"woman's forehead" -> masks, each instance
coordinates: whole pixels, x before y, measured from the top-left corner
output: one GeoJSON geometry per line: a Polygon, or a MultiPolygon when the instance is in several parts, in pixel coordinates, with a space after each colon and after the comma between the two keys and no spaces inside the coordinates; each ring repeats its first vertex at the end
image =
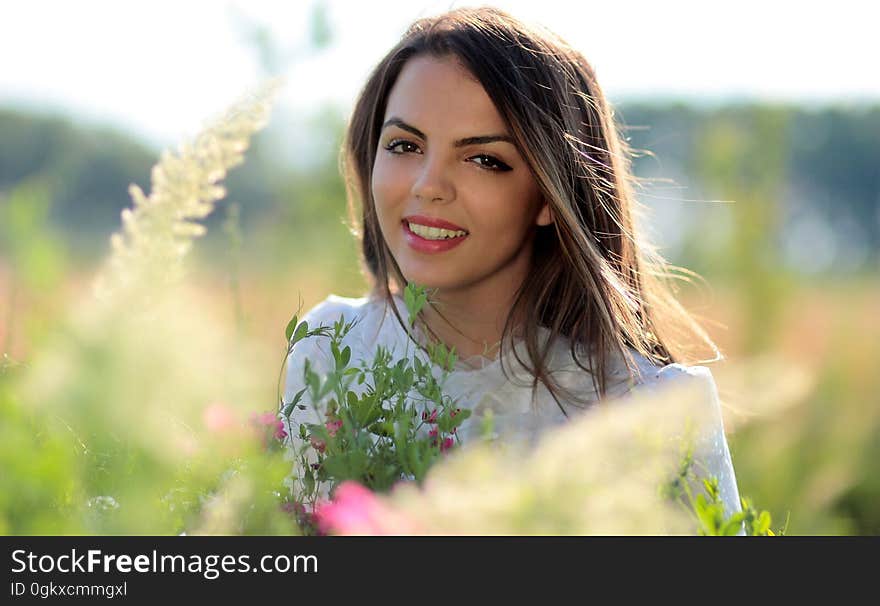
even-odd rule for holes
{"type": "Polygon", "coordinates": [[[507,131],[503,119],[483,87],[456,59],[421,56],[409,60],[402,69],[390,93],[383,123],[392,118],[397,118],[420,129],[424,133],[453,138],[459,135],[468,136],[476,134],[501,133],[507,131]]]}

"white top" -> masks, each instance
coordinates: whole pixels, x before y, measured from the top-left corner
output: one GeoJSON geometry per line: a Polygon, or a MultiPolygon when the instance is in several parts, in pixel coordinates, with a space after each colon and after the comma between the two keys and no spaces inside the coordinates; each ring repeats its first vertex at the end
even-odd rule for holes
{"type": "MultiPolygon", "coordinates": [[[[536,401],[532,400],[531,377],[510,352],[504,349],[505,369],[515,382],[508,380],[502,372],[500,358],[494,359],[478,355],[458,360],[442,386],[443,392],[457,401],[457,405],[471,409],[473,414],[458,430],[459,439],[465,445],[480,434],[480,417],[488,410],[492,410],[495,432],[500,436],[512,436],[533,442],[546,429],[562,423],[585,409],[569,405],[562,399],[568,418],[542,383],[538,383],[536,401]]],[[[700,381],[711,411],[712,427],[697,447],[695,457],[704,467],[695,469],[698,477],[713,476],[718,477],[720,493],[728,515],[741,511],[738,489],[723,426],[717,390],[710,370],[704,367],[675,364],[658,367],[636,352],[631,350],[642,377],[633,380],[620,356],[613,357],[606,388],[606,398],[616,398],[644,389],[651,389],[681,378],[700,381]]],[[[352,348],[350,367],[372,361],[378,345],[391,349],[395,360],[417,349],[385,302],[374,298],[347,298],[331,295],[299,320],[308,322],[310,330],[321,324],[332,327],[342,314],[347,322],[358,321],[341,343],[352,348]]],[[[311,337],[297,343],[287,362],[284,402],[290,402],[303,387],[304,360],[308,358],[314,371],[324,374],[334,366],[327,337],[311,337]]],[[[548,365],[556,381],[580,396],[592,393],[599,399],[589,374],[574,363],[567,338],[558,338],[548,358],[548,365]]],[[[307,390],[301,403],[306,404],[306,411],[295,408],[286,428],[293,446],[300,447],[299,423],[324,423],[306,400],[307,390]]],[[[400,316],[406,322],[409,315],[403,300],[395,295],[400,316]]],[[[522,360],[529,360],[522,341],[516,344],[522,360]]],[[[349,389],[360,394],[367,387],[353,382],[349,389]]],[[[428,342],[416,326],[413,330],[420,342],[428,342]]],[[[544,341],[549,335],[549,330],[541,328],[544,341]]],[[[435,366],[435,377],[440,378],[441,370],[435,366]]]]}

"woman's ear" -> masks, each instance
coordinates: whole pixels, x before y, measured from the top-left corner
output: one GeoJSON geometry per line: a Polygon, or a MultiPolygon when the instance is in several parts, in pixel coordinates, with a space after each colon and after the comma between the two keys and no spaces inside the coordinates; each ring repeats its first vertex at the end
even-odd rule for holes
{"type": "Polygon", "coordinates": [[[552,210],[548,202],[544,201],[540,211],[539,212],[536,219],[536,225],[541,226],[551,225],[554,221],[552,210]]]}

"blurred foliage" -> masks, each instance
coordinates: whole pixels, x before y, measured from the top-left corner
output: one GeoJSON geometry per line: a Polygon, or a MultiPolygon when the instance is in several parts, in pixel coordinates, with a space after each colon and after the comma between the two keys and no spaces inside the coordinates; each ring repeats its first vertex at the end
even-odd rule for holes
{"type": "Polygon", "coordinates": [[[59,306],[51,297],[32,297],[31,293],[53,293],[58,291],[67,271],[66,251],[63,241],[49,224],[48,217],[52,200],[50,187],[42,178],[34,177],[21,183],[6,194],[0,193],[0,260],[6,260],[6,283],[0,299],[0,308],[6,315],[0,319],[0,345],[3,353],[13,351],[16,331],[22,329],[28,333],[30,339],[39,341],[51,327],[47,320],[59,306]]]}
{"type": "MultiPolygon", "coordinates": [[[[880,247],[880,120],[880,104],[840,105],[809,109],[790,105],[737,104],[707,107],[678,104],[621,104],[619,115],[632,148],[643,151],[634,163],[635,173],[644,178],[672,179],[677,187],[687,189],[680,197],[693,201],[687,210],[697,213],[711,200],[740,200],[736,195],[759,187],[773,196],[774,211],[769,213],[780,229],[763,246],[777,245],[791,220],[811,213],[845,239],[857,239],[870,251],[859,268],[868,269],[877,264],[880,247]]],[[[722,259],[713,257],[703,265],[714,270],[727,268],[722,259]]],[[[691,264],[700,264],[702,254],[683,257],[691,264]]],[[[721,215],[709,205],[716,221],[721,215]]]]}
{"type": "Polygon", "coordinates": [[[43,182],[51,197],[49,218],[73,253],[79,252],[92,259],[105,252],[107,236],[118,226],[120,212],[125,202],[119,195],[131,182],[145,184],[155,154],[145,146],[129,137],[113,130],[75,125],[61,118],[31,114],[20,111],[0,110],[0,193],[27,180],[43,182]],[[102,234],[102,238],[95,240],[96,234],[102,234]]]}
{"type": "MultiPolygon", "coordinates": [[[[150,195],[131,186],[132,207],[123,211],[123,228],[112,235],[112,250],[94,282],[96,288],[67,302],[52,321],[56,328],[20,361],[5,354],[0,372],[0,489],[0,532],[16,534],[124,534],[297,532],[292,517],[282,510],[277,490],[289,469],[271,427],[257,414],[259,401],[272,401],[253,368],[261,353],[256,345],[242,343],[230,326],[213,318],[183,278],[182,259],[204,228],[192,221],[207,215],[224,192],[218,182],[241,161],[253,133],[265,124],[274,89],[271,85],[242,100],[176,152],[165,153],[151,171],[150,195]]],[[[4,251],[13,262],[13,280],[24,285],[41,285],[27,275],[39,276],[40,265],[28,264],[33,244],[51,236],[40,231],[48,197],[38,186],[24,184],[14,189],[4,209],[4,251]]]]}

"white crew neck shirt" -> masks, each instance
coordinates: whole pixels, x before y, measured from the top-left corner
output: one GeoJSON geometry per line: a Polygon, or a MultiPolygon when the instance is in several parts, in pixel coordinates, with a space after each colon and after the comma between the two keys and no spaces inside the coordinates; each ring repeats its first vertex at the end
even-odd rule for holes
{"type": "MultiPolygon", "coordinates": [[[[472,416],[459,428],[458,436],[463,445],[479,436],[481,424],[479,419],[491,409],[495,431],[499,437],[513,437],[534,443],[545,430],[561,424],[585,410],[562,401],[562,409],[543,384],[539,383],[533,400],[531,375],[517,361],[505,344],[504,364],[511,381],[501,371],[501,356],[490,358],[479,354],[458,360],[442,385],[443,391],[472,412],[472,416]]],[[[697,476],[710,475],[718,477],[720,494],[728,515],[741,509],[736,479],[722,422],[720,403],[712,374],[707,367],[676,364],[659,367],[631,349],[640,376],[633,379],[619,355],[612,357],[606,385],[606,399],[619,398],[636,391],[656,388],[676,380],[686,379],[700,382],[713,420],[707,435],[701,437],[695,456],[702,465],[697,468],[697,476]]],[[[301,318],[312,329],[322,324],[331,327],[342,316],[346,322],[356,321],[355,325],[341,342],[352,349],[350,366],[372,361],[378,346],[388,348],[396,359],[417,348],[384,300],[369,297],[347,298],[331,294],[301,318]]],[[[283,402],[289,402],[304,386],[303,376],[304,362],[307,357],[314,371],[324,374],[334,366],[328,339],[324,337],[311,337],[297,343],[287,361],[283,402]]],[[[589,373],[577,366],[572,358],[568,339],[558,339],[553,345],[547,363],[558,383],[582,397],[595,401],[599,399],[589,373]]],[[[299,437],[299,423],[323,423],[325,419],[304,400],[306,411],[295,408],[289,419],[284,419],[290,446],[296,448],[303,443],[299,437]]],[[[402,298],[395,295],[398,312],[405,323],[408,319],[408,312],[402,298]]],[[[517,342],[516,347],[521,359],[528,361],[524,343],[517,342]]],[[[421,342],[427,342],[417,325],[413,332],[421,342]]],[[[367,385],[358,386],[355,381],[349,388],[359,394],[367,385]]],[[[542,329],[542,338],[545,342],[550,331],[542,329]]],[[[435,376],[440,378],[442,370],[435,366],[435,376]]]]}

